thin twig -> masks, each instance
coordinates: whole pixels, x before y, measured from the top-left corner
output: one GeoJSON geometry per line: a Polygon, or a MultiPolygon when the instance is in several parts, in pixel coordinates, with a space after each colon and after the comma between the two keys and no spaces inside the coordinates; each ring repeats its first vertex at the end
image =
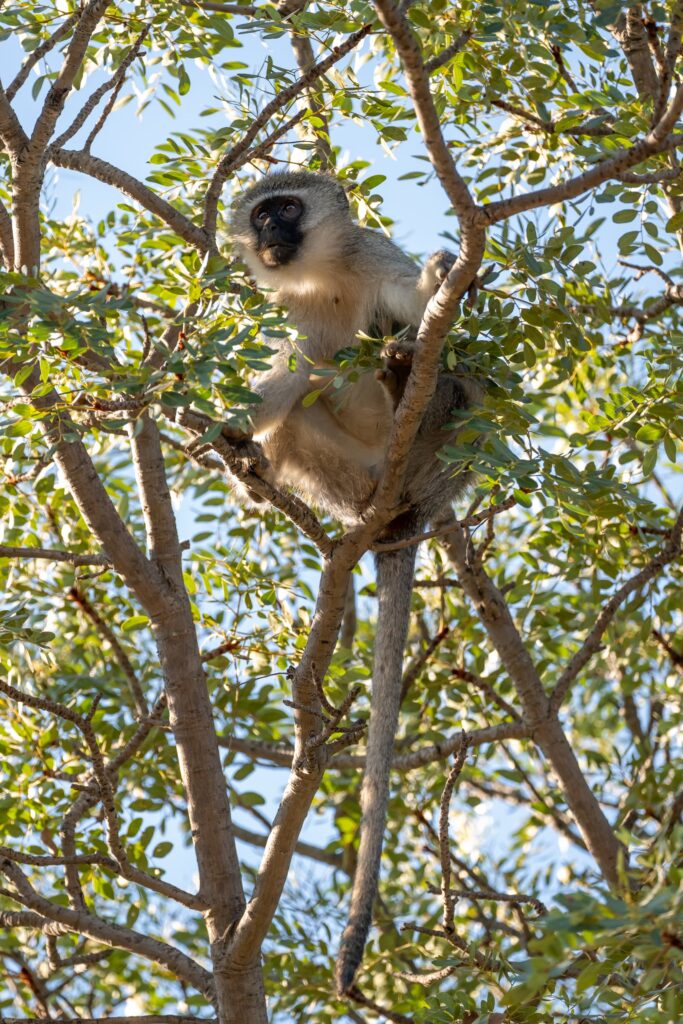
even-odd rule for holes
{"type": "Polygon", "coordinates": [[[444,537],[459,527],[466,528],[475,527],[516,505],[517,500],[514,496],[510,496],[502,502],[482,511],[446,525],[397,542],[376,542],[373,546],[374,551],[390,551],[416,545],[426,540],[438,537],[444,537]]]}
{"type": "Polygon", "coordinates": [[[381,1020],[388,1021],[392,1024],[414,1024],[413,1018],[395,1011],[379,1004],[364,995],[358,987],[354,986],[348,992],[346,996],[358,1004],[364,1006],[377,1014],[381,1020]]]}
{"type": "Polygon", "coordinates": [[[104,111],[83,147],[83,151],[89,151],[92,142],[106,120],[124,83],[126,72],[140,52],[141,46],[151,29],[151,22],[143,29],[114,74],[103,83],[92,93],[70,125],[55,139],[50,148],[59,149],[78,132],[105,94],[113,89],[113,94],[104,111]]]}
{"type": "Polygon", "coordinates": [[[474,28],[471,26],[464,29],[454,41],[442,51],[431,58],[424,63],[424,69],[426,73],[430,75],[440,68],[445,65],[466,46],[473,34],[474,28]]]}
{"type": "Polygon", "coordinates": [[[205,197],[203,229],[210,238],[215,236],[218,204],[224,183],[245,152],[250,148],[250,144],[275,113],[279,111],[350,52],[371,32],[372,26],[368,23],[352,34],[340,45],[333,48],[328,56],[311,67],[295,81],[280,91],[262,110],[252,121],[249,128],[235,145],[223,155],[216,168],[205,197]]]}
{"type": "Polygon", "coordinates": [[[439,822],[439,838],[440,858],[442,875],[441,888],[443,903],[443,915],[442,919],[444,930],[450,934],[454,929],[454,909],[455,903],[450,894],[451,861],[450,856],[449,820],[450,802],[455,784],[464,766],[468,747],[466,734],[462,731],[461,744],[448,776],[441,796],[439,822]]]}
{"type": "Polygon", "coordinates": [[[549,704],[552,711],[557,712],[576,677],[592,656],[599,648],[602,636],[625,600],[659,574],[665,566],[677,558],[681,550],[681,534],[683,530],[683,508],[670,531],[669,539],[658,554],[653,557],[644,568],[635,574],[616,591],[599,614],[593,627],[577,652],[573,655],[559,679],[551,695],[549,704]]]}
{"type": "Polygon", "coordinates": [[[50,561],[67,563],[77,566],[96,565],[108,567],[112,564],[104,554],[82,554],[54,549],[26,547],[19,547],[8,545],[0,545],[0,558],[42,559],[50,561]]]}
{"type": "Polygon", "coordinates": [[[401,703],[404,701],[412,685],[418,678],[423,669],[430,659],[432,655],[446,638],[451,634],[451,629],[447,626],[443,626],[429,641],[427,645],[415,660],[408,666],[404,672],[401,684],[401,703]]]}
{"type": "Polygon", "coordinates": [[[462,668],[455,668],[450,670],[452,676],[469,683],[482,691],[490,700],[507,714],[515,721],[521,722],[522,719],[518,712],[498,693],[488,679],[482,677],[462,668]]]}
{"type": "Polygon", "coordinates": [[[64,38],[68,35],[72,28],[81,16],[81,10],[77,10],[74,14],[70,15],[62,25],[46,40],[33,50],[23,63],[21,68],[11,83],[7,86],[6,95],[10,102],[27,79],[34,66],[64,38]]]}
{"type": "Polygon", "coordinates": [[[130,862],[120,837],[120,824],[116,807],[111,774],[102,755],[92,724],[92,718],[97,705],[97,699],[88,715],[82,715],[70,708],[53,700],[25,693],[5,681],[0,679],[0,691],[15,700],[35,709],[47,711],[75,725],[81,733],[88,747],[94,777],[98,787],[103,810],[109,848],[120,873],[126,878],[192,909],[206,910],[205,902],[200,898],[141,870],[130,862]]]}
{"type": "Polygon", "coordinates": [[[149,713],[147,702],[140,681],[130,660],[111,627],[101,616],[82,590],[75,586],[68,591],[69,597],[83,612],[90,620],[100,634],[110,646],[115,659],[128,682],[138,715],[143,718],[149,713]]]}

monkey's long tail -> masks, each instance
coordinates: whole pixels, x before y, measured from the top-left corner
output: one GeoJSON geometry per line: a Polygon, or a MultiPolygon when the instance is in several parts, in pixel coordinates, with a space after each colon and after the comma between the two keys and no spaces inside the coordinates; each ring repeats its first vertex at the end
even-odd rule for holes
{"type": "MultiPolygon", "coordinates": [[[[389,792],[390,767],[400,708],[403,654],[408,630],[416,550],[416,544],[393,552],[385,552],[377,554],[377,575],[378,611],[372,684],[371,712],[368,731],[366,764],[361,793],[361,834],[357,865],[353,882],[349,919],[342,936],[335,972],[337,991],[341,996],[350,990],[362,958],[371,922],[373,905],[377,890],[389,792]]],[[[415,522],[392,531],[391,540],[415,534],[415,522]]]]}

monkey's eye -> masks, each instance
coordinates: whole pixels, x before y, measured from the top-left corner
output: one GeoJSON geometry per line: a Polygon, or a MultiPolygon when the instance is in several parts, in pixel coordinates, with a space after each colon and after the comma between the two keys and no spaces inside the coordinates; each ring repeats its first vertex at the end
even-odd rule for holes
{"type": "Polygon", "coordinates": [[[260,226],[264,224],[268,216],[268,212],[266,208],[257,208],[252,214],[252,222],[260,226]]]}
{"type": "Polygon", "coordinates": [[[280,216],[287,220],[295,220],[300,216],[302,209],[302,204],[297,198],[289,198],[284,200],[279,210],[280,216]]]}

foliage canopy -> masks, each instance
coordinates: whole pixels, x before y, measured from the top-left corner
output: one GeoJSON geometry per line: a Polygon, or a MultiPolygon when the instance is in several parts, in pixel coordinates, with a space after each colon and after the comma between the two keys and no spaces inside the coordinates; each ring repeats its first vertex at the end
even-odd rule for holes
{"type": "MultiPolygon", "coordinates": [[[[6,598],[0,613],[2,725],[0,1012],[4,1020],[91,1019],[265,1021],[264,987],[272,1020],[442,1022],[630,1021],[671,1024],[683,1016],[681,858],[681,518],[680,455],[683,438],[683,195],[678,158],[683,90],[676,86],[683,4],[472,2],[261,4],[15,0],[0,7],[0,44],[6,52],[0,101],[2,455],[0,575],[6,598]],[[476,250],[477,288],[445,283],[453,325],[437,338],[446,367],[460,363],[486,383],[487,399],[443,458],[477,470],[467,526],[453,526],[421,547],[381,887],[372,939],[354,1000],[337,1001],[330,981],[358,835],[362,740],[350,747],[340,732],[311,744],[326,717],[319,690],[337,707],[358,683],[362,692],[341,727],[367,715],[375,598],[370,558],[356,564],[375,536],[354,540],[281,494],[248,512],[235,503],[223,460],[239,473],[220,424],[247,425],[252,383],[292,327],[230,257],[227,229],[230,197],[272,163],[334,168],[366,226],[391,231],[381,194],[440,211],[430,226],[434,244],[476,250]],[[179,125],[141,159],[120,134],[128,103],[149,124],[177,116],[179,125]],[[69,211],[74,172],[105,183],[107,210],[99,219],[69,211]],[[464,732],[468,749],[449,810],[443,789],[464,732]],[[356,619],[344,597],[354,565],[356,619]]],[[[379,362],[377,343],[341,352],[328,388],[379,362]]]]}

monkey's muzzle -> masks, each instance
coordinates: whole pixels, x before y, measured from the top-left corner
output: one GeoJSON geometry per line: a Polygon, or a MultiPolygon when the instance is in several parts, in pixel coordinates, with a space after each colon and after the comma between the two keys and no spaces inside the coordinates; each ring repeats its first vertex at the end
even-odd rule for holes
{"type": "Polygon", "coordinates": [[[290,262],[294,256],[297,248],[295,244],[284,243],[280,242],[263,248],[259,252],[259,256],[263,264],[267,267],[271,268],[281,266],[290,262]]]}

